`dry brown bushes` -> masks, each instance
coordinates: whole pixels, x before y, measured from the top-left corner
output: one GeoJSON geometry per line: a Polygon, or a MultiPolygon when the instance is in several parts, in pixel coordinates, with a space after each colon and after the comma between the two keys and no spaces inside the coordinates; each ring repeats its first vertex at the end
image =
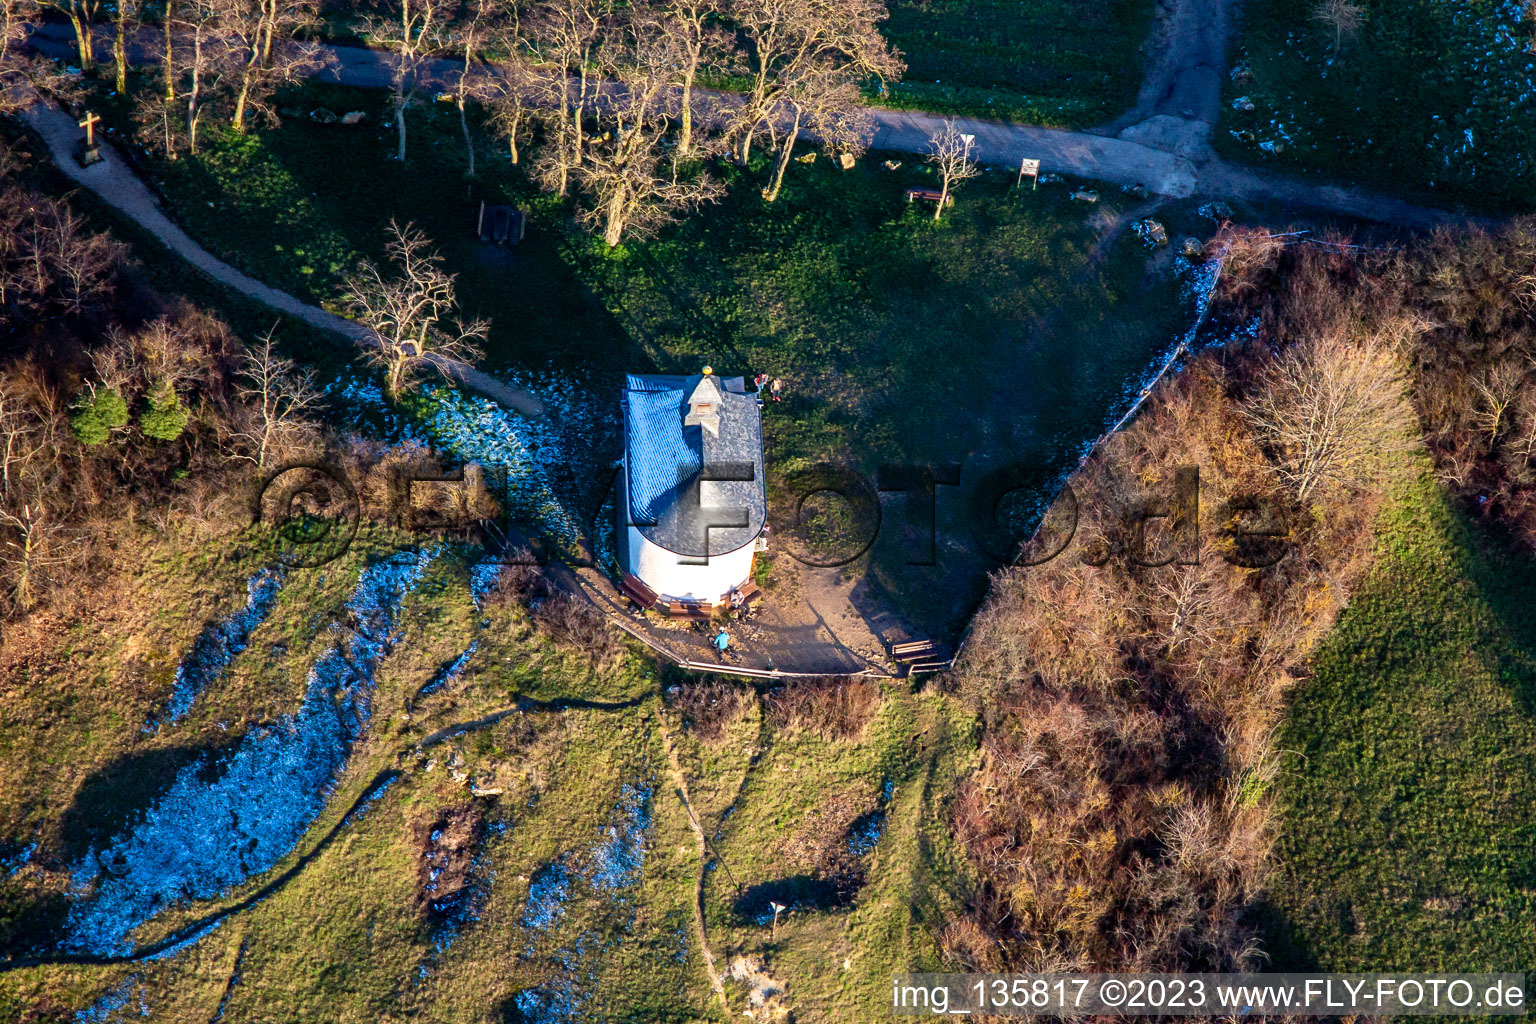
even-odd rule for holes
{"type": "Polygon", "coordinates": [[[720,741],[749,705],[748,692],[743,687],[719,680],[710,680],[676,685],[668,688],[665,694],[666,701],[682,718],[688,732],[703,742],[712,744],[720,741]]]}
{"type": "Polygon", "coordinates": [[[1285,695],[1366,567],[1375,502],[1412,428],[1402,367],[1417,330],[1395,293],[1363,283],[1358,263],[1327,248],[1277,248],[1253,241],[1215,315],[1262,318],[1261,342],[1203,356],[1158,392],[1128,429],[1108,440],[1074,478],[1076,533],[1056,558],[998,573],[951,683],[984,721],[982,767],[963,783],[952,804],[952,823],[983,883],[965,919],[951,922],[942,938],[955,963],[979,969],[1243,970],[1255,967],[1259,955],[1248,911],[1263,888],[1270,842],[1267,789],[1277,769],[1270,741],[1285,695]],[[1328,418],[1350,424],[1371,442],[1363,451],[1328,418]],[[1308,471],[1300,472],[1294,445],[1316,447],[1308,471]],[[1173,484],[1198,469],[1198,496],[1173,484]],[[1270,422],[1291,424],[1292,436],[1277,436],[1270,422]],[[1268,523],[1279,537],[1248,537],[1268,523]]]}
{"type": "Polygon", "coordinates": [[[1536,322],[1536,221],[1522,218],[1493,231],[1477,230],[1461,234],[1440,232],[1428,246],[1405,261],[1404,276],[1421,301],[1428,326],[1415,349],[1413,400],[1423,425],[1425,438],[1442,480],[1478,515],[1505,523],[1528,544],[1536,544],[1536,322]]]}
{"type": "Polygon", "coordinates": [[[828,740],[857,741],[880,706],[881,696],[879,685],[867,679],[828,677],[808,680],[794,680],[769,692],[765,697],[766,711],[769,724],[776,728],[804,729],[814,732],[828,740]]]}

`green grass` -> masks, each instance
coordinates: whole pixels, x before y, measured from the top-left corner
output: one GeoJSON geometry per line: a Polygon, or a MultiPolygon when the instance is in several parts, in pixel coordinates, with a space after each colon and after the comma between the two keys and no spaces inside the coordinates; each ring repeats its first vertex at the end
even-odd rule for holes
{"type": "MultiPolygon", "coordinates": [[[[0,1021],[25,1020],[27,1010],[50,1006],[67,1016],[125,984],[135,1012],[141,998],[159,1021],[207,1022],[229,991],[222,1021],[300,1020],[369,1021],[416,1015],[465,1024],[508,1017],[510,1001],[527,988],[575,986],[583,1020],[723,1021],[690,930],[699,854],[662,748],[657,667],[631,651],[598,666],[549,641],[514,602],[472,607],[459,556],[442,558],[400,610],[400,643],[378,671],[371,724],[357,744],[328,805],[291,855],[220,898],[165,910],[136,936],[147,942],[259,890],[291,865],[303,863],[293,878],[174,956],[125,967],[37,967],[0,974],[0,1021]],[[418,912],[416,827],[440,810],[471,801],[503,830],[481,846],[479,910],[444,950],[418,912]],[[640,880],[632,889],[602,890],[577,882],[554,928],[529,928],[525,918],[532,879],[557,860],[578,874],[606,835],[624,786],[650,787],[650,819],[640,880]],[[437,730],[513,706],[521,698],[582,697],[614,706],[557,711],[529,708],[419,751],[416,745],[437,730]],[[404,709],[404,700],[474,637],[481,643],[459,682],[404,709]],[[385,767],[404,772],[384,796],[346,823],[343,812],[385,767]],[[461,771],[498,794],[473,797],[461,771]]],[[[947,696],[888,688],[861,738],[840,741],[767,722],[753,694],[727,738],[707,747],[673,724],[697,813],[735,875],[749,886],[784,876],[776,845],[831,793],[854,788],[869,798],[893,783],[885,833],[866,861],[867,880],[854,907],[795,910],[774,940],[732,911],[734,892],[717,869],[705,889],[710,944],[724,965],[737,954],[763,959],[788,986],[797,1020],[876,1020],[890,970],[939,966],[934,934],[963,887],[963,862],[944,829],[943,796],[976,756],[975,725],[947,696]]],[[[72,800],[88,765],[168,742],[141,736],[139,726],[166,686],[127,688],[111,664],[123,652],[122,631],[83,627],[61,652],[76,659],[86,708],[121,690],[119,714],[93,723],[88,736],[53,732],[45,713],[10,694],[5,718],[34,722],[6,739],[20,749],[58,751],[53,766],[6,780],[2,841],[26,839],[37,823],[45,829],[37,863],[57,865],[62,837],[17,811],[72,800]]],[[[376,534],[326,570],[294,571],[270,618],[177,730],[188,741],[213,733],[235,739],[253,722],[289,711],[305,666],[346,596],[365,551],[388,550],[390,538],[376,534]]],[[[120,608],[154,607],[153,621],[197,623],[188,594],[234,598],[248,549],[219,544],[207,555],[163,538],[149,549],[138,592],[120,608]]],[[[109,832],[131,819],[131,811],[98,800],[88,817],[109,832]]],[[[185,631],[152,644],[171,665],[190,640],[185,631]]],[[[22,896],[28,875],[5,881],[4,897],[22,896]]],[[[736,1013],[745,1006],[746,990],[730,986],[736,1013]]],[[[147,646],[145,625],[125,646],[147,646]]]]}
{"type": "MultiPolygon", "coordinates": [[[[1097,260],[1095,219],[1122,202],[1110,189],[1098,208],[1071,202],[1061,187],[1015,192],[1010,175],[990,173],[967,185],[942,224],[903,198],[903,188],[933,180],[922,163],[907,155],[893,172],[875,155],[845,173],[823,161],[794,167],[778,203],[760,200],[765,168],[717,167],[732,187],[724,201],[650,239],[611,252],[571,223],[571,207],[539,192],[505,160],[483,153],[479,179],[467,183],[455,113],[440,104],[413,111],[411,159],[394,163],[381,94],[314,87],[298,105],[367,110],[371,121],[356,131],[299,120],[240,139],[209,131],[205,154],[156,167],[173,211],[194,237],[243,270],[316,303],[336,302],[343,273],[363,256],[379,258],[390,217],[416,222],[441,246],[468,311],[493,321],[485,365],[493,371],[556,374],[581,394],[610,395],[624,372],[694,372],[706,362],[731,374],[774,373],[789,382],[788,396],[767,418],[771,489],[788,472],[830,458],[870,474],[886,462],[961,462],[968,472],[989,457],[1037,465],[1042,484],[1069,466],[1079,446],[1102,429],[1109,406],[1179,329],[1185,315],[1173,276],[1128,234],[1097,260]],[[480,201],[511,201],[534,211],[528,237],[519,249],[487,253],[471,236],[480,201]]],[[[913,550],[894,544],[874,551],[875,567],[892,593],[933,596],[930,629],[953,629],[978,593],[983,567],[964,562],[959,586],[935,586],[942,576],[908,579],[913,550]]],[[[611,427],[588,423],[571,450],[591,452],[599,469],[618,453],[611,427]]],[[[959,548],[967,535],[957,516],[947,532],[959,548]]]]}
{"type": "Polygon", "coordinates": [[[715,750],[695,746],[686,762],[694,776],[726,782],[719,795],[697,799],[716,818],[731,806],[714,846],[729,868],[709,872],[706,913],[715,950],[770,956],[771,973],[785,983],[798,1020],[881,1020],[889,1000],[888,977],[895,971],[940,969],[937,931],[959,910],[964,858],[946,827],[946,800],[961,776],[975,765],[974,724],[954,702],[933,693],[916,695],[892,687],[860,738],[834,741],[806,729],[762,727],[755,714],[747,715],[715,750]],[[798,876],[806,870],[786,857],[786,845],[811,813],[842,793],[871,808],[886,784],[892,786],[884,834],[867,862],[867,879],[849,906],[821,911],[799,907],[781,918],[775,940],[766,926],[744,917],[736,903],[738,883],[746,890],[798,876]]]}
{"type": "Polygon", "coordinates": [[[1468,523],[1428,477],[1409,487],[1381,517],[1376,565],[1315,657],[1315,675],[1300,686],[1279,740],[1289,755],[1281,789],[1270,943],[1280,964],[1336,971],[1531,971],[1536,962],[1536,720],[1536,575],[1532,558],[1468,523]]]}
{"type": "MultiPolygon", "coordinates": [[[[908,65],[901,81],[883,92],[871,84],[865,94],[876,105],[1006,119],[1058,127],[1084,128],[1111,120],[1133,106],[1145,69],[1145,42],[1154,30],[1155,0],[888,0],[890,16],[881,26],[882,34],[908,65]]],[[[323,34],[336,44],[363,45],[351,20],[341,9],[328,9],[323,34]]]]}
{"type": "Polygon", "coordinates": [[[1061,127],[1085,127],[1109,121],[1133,106],[1144,70],[1143,44],[1153,29],[1153,4],[1144,0],[893,0],[882,33],[906,58],[907,70],[888,95],[871,95],[871,101],[884,105],[1007,119],[1061,127]]]}
{"type": "Polygon", "coordinates": [[[1312,18],[1313,0],[1279,0],[1247,6],[1241,47],[1234,60],[1252,69],[1251,81],[1240,77],[1227,85],[1228,100],[1248,96],[1257,106],[1253,112],[1230,111],[1224,127],[1253,137],[1237,140],[1227,131],[1218,132],[1218,145],[1228,156],[1300,170],[1316,170],[1345,181],[1358,181],[1396,192],[1419,193],[1427,202],[1458,203],[1490,211],[1529,210],[1529,155],[1536,144],[1536,121],[1532,120],[1536,59],[1525,47],[1533,31],[1519,13],[1521,4],[1496,0],[1365,0],[1367,19],[1357,40],[1345,42],[1340,60],[1330,65],[1333,31],[1312,18]],[[1279,143],[1284,151],[1269,154],[1259,148],[1263,143],[1279,143]]]}

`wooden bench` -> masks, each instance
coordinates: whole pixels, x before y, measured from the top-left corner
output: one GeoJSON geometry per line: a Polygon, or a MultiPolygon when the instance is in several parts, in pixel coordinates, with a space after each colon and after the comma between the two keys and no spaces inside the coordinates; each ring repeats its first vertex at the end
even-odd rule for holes
{"type": "Polygon", "coordinates": [[[666,605],[666,613],[668,617],[690,621],[709,621],[712,616],[709,609],[696,603],[677,601],[669,601],[666,605]]]}
{"type": "Polygon", "coordinates": [[[890,649],[891,657],[900,665],[905,667],[909,676],[914,673],[939,671],[949,667],[952,660],[947,652],[931,640],[926,639],[893,644],[890,649]]]}
{"type": "Polygon", "coordinates": [[[938,647],[933,641],[924,639],[915,641],[893,644],[890,650],[892,658],[901,664],[905,664],[927,660],[933,655],[937,653],[938,647]]]}
{"type": "Polygon", "coordinates": [[[754,581],[748,580],[742,585],[736,588],[735,593],[742,607],[749,607],[752,602],[763,595],[761,589],[754,581]]]}
{"type": "Polygon", "coordinates": [[[942,191],[922,188],[910,188],[905,190],[905,196],[909,204],[916,199],[938,202],[944,200],[946,205],[953,205],[954,196],[945,197],[942,191]]]}
{"type": "Polygon", "coordinates": [[[649,609],[657,603],[658,595],[636,576],[626,572],[621,579],[621,586],[625,594],[642,609],[649,609]]]}

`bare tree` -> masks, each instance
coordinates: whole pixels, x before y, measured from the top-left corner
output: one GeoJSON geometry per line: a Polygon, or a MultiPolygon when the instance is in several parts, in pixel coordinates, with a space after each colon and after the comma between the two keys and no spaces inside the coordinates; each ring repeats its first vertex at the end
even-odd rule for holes
{"type": "Polygon", "coordinates": [[[370,261],[346,281],[356,318],[377,334],[377,346],[365,350],[370,361],[384,369],[386,395],[395,400],[410,383],[415,372],[425,364],[444,369],[451,363],[472,361],[480,355],[476,342],[487,336],[489,325],[484,321],[465,322],[452,316],[458,311],[454,276],[443,270],[441,257],[433,251],[425,234],[409,223],[402,227],[392,220],[388,228],[389,240],[386,249],[392,274],[387,275],[370,261]]]}
{"type": "Polygon", "coordinates": [[[786,107],[794,96],[829,95],[838,81],[856,84],[869,78],[890,79],[899,76],[904,66],[878,31],[878,23],[887,16],[882,0],[736,0],[730,12],[746,39],[749,86],[737,111],[733,127],[738,162],[747,162],[755,136],[765,131],[776,146],[792,148],[799,126],[785,127],[786,107]]]}
{"type": "Polygon", "coordinates": [[[68,96],[78,91],[78,86],[52,62],[28,51],[25,43],[29,28],[40,20],[40,5],[34,0],[0,0],[0,114],[23,109],[32,104],[41,93],[68,96]]]}
{"type": "Polygon", "coordinates": [[[222,12],[221,25],[240,64],[231,124],[238,133],[245,130],[248,111],[255,109],[271,117],[263,101],[266,94],[281,85],[298,81],[325,66],[327,52],[314,42],[296,40],[298,33],[318,25],[317,0],[221,0],[222,12]]]}
{"type": "Polygon", "coordinates": [[[1354,341],[1344,329],[1334,329],[1321,337],[1296,344],[1262,372],[1257,392],[1244,411],[1259,440],[1277,457],[1281,476],[1293,487],[1297,498],[1305,502],[1321,484],[1332,482],[1359,488],[1377,479],[1391,455],[1412,449],[1413,416],[1405,397],[1405,381],[1399,361],[1379,334],[1371,334],[1354,341]]]}
{"type": "Polygon", "coordinates": [[[769,203],[778,198],[793,152],[794,143],[803,130],[814,136],[828,153],[863,153],[872,134],[873,122],[861,103],[857,84],[843,79],[841,75],[834,73],[824,76],[806,75],[784,92],[783,103],[790,113],[770,183],[761,192],[769,203]]]}
{"type": "Polygon", "coordinates": [[[733,36],[717,23],[721,10],[720,0],[667,0],[662,12],[667,31],[665,36],[676,51],[675,82],[680,88],[679,132],[676,151],[681,159],[693,154],[694,102],[694,87],[701,70],[725,70],[733,66],[736,55],[736,45],[733,36]]]}
{"type": "Polygon", "coordinates": [[[119,95],[127,95],[127,65],[126,42],[129,26],[136,22],[139,14],[139,0],[116,0],[113,9],[113,22],[114,30],[112,51],[113,55],[115,89],[119,95]]]}
{"type": "Polygon", "coordinates": [[[1313,11],[1313,19],[1332,29],[1334,33],[1332,59],[1337,60],[1346,39],[1352,39],[1357,35],[1365,20],[1365,8],[1354,0],[1323,0],[1313,11]]]}
{"type": "Polygon", "coordinates": [[[50,440],[32,409],[4,382],[0,380],[0,501],[8,501],[12,495],[13,484],[33,459],[47,448],[50,440]]]}
{"type": "Polygon", "coordinates": [[[1489,446],[1495,445],[1508,428],[1512,408],[1520,396],[1526,375],[1525,368],[1510,360],[1505,360],[1483,370],[1471,379],[1471,385],[1478,401],[1474,415],[1480,431],[1487,434],[1489,446]]]}
{"type": "Polygon", "coordinates": [[[242,360],[241,378],[236,387],[236,395],[250,407],[253,425],[241,435],[254,451],[251,457],[259,468],[265,468],[273,448],[303,428],[305,411],[318,404],[321,396],[312,370],[300,370],[293,361],[280,356],[273,350],[273,332],[269,330],[262,338],[259,346],[248,349],[242,360]]]}
{"type": "Polygon", "coordinates": [[[496,73],[483,79],[476,97],[490,114],[490,126],[494,134],[507,143],[511,164],[520,163],[520,145],[529,137],[533,105],[542,93],[540,77],[529,61],[530,44],[523,26],[523,4],[514,2],[497,5],[481,12],[479,22],[485,45],[498,54],[496,73]]]}
{"type": "Polygon", "coordinates": [[[528,65],[525,56],[515,51],[500,62],[497,75],[488,80],[486,94],[481,100],[490,114],[490,125],[493,133],[507,143],[510,162],[515,165],[521,162],[520,146],[530,137],[534,103],[539,94],[539,80],[528,65]]]}
{"type": "Polygon", "coordinates": [[[388,14],[371,16],[365,21],[364,35],[373,44],[392,53],[391,82],[394,121],[397,133],[396,159],[403,162],[406,158],[407,142],[406,112],[414,102],[422,68],[433,57],[434,43],[453,14],[456,5],[454,0],[393,0],[394,7],[388,14]]]}
{"type": "Polygon", "coordinates": [[[572,169],[575,182],[592,201],[583,211],[583,220],[600,225],[606,244],[616,247],[627,233],[649,230],[671,218],[678,211],[718,198],[723,189],[704,172],[685,177],[675,162],[668,175],[661,172],[661,144],[668,130],[665,102],[671,89],[675,54],[667,24],[642,15],[614,28],[601,65],[605,78],[617,83],[594,109],[601,132],[589,145],[583,162],[572,169]]]}
{"type": "Polygon", "coordinates": [[[543,175],[557,194],[566,196],[571,170],[584,161],[584,121],[598,94],[592,73],[613,14],[612,0],[545,0],[536,8],[529,31],[541,64],[546,95],[537,106],[546,121],[552,144],[544,155],[547,172],[543,175]]]}
{"type": "Polygon", "coordinates": [[[176,0],[163,0],[161,12],[162,43],[160,58],[161,65],[163,97],[167,106],[175,102],[176,96],[176,86],[178,73],[175,57],[174,36],[177,16],[176,11],[176,0]]]}
{"type": "Polygon", "coordinates": [[[180,9],[178,24],[184,29],[191,46],[182,50],[178,66],[188,82],[185,94],[185,120],[189,153],[198,153],[198,133],[205,107],[219,95],[227,77],[238,68],[239,61],[224,30],[222,0],[185,0],[180,9]]]}
{"type": "Polygon", "coordinates": [[[94,24],[104,9],[105,0],[43,0],[43,6],[57,11],[69,21],[74,31],[78,58],[82,70],[89,71],[95,69],[94,48],[94,24]]]}
{"type": "Polygon", "coordinates": [[[934,219],[939,220],[946,205],[951,202],[951,194],[955,185],[974,177],[979,173],[977,164],[971,155],[972,140],[958,130],[953,119],[944,121],[943,127],[929,138],[930,156],[929,161],[938,171],[941,177],[941,194],[934,213],[934,219]]]}
{"type": "Polygon", "coordinates": [[[54,518],[46,505],[39,501],[30,501],[12,507],[0,506],[0,560],[9,569],[10,601],[25,611],[36,604],[48,568],[62,563],[63,559],[55,552],[55,542],[63,525],[54,518]]]}
{"type": "Polygon", "coordinates": [[[476,172],[476,155],[474,141],[468,121],[467,108],[470,100],[479,98],[487,92],[481,85],[484,76],[476,74],[477,49],[483,42],[486,5],[480,0],[472,0],[460,7],[458,15],[449,25],[449,32],[444,42],[453,46],[462,60],[454,90],[454,100],[466,149],[467,175],[473,177],[476,172]]]}
{"type": "Polygon", "coordinates": [[[586,161],[575,170],[576,181],[594,200],[581,216],[584,221],[601,225],[604,240],[610,247],[619,245],[626,235],[645,234],[673,219],[680,212],[717,200],[724,192],[724,186],[703,172],[687,177],[675,166],[663,170],[659,144],[666,127],[656,123],[631,125],[608,141],[592,146],[586,161]]]}
{"type": "Polygon", "coordinates": [[[87,233],[82,219],[65,203],[37,195],[13,185],[0,184],[0,325],[27,323],[50,316],[77,314],[97,305],[107,293],[122,250],[105,235],[87,233]]]}

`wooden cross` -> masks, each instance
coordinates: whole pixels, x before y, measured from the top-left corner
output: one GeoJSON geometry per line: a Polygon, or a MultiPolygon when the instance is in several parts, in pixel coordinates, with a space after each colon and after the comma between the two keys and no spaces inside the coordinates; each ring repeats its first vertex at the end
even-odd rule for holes
{"type": "Polygon", "coordinates": [[[92,112],[88,112],[86,117],[78,124],[86,130],[86,146],[90,147],[94,146],[94,127],[101,119],[92,112]]]}

